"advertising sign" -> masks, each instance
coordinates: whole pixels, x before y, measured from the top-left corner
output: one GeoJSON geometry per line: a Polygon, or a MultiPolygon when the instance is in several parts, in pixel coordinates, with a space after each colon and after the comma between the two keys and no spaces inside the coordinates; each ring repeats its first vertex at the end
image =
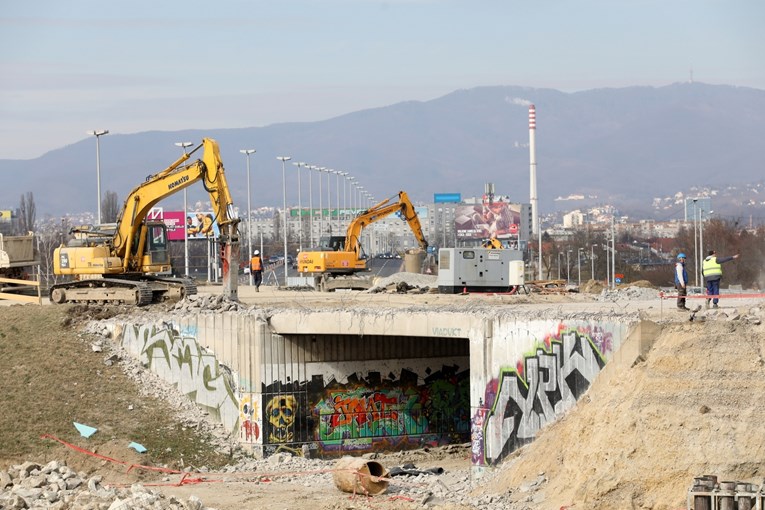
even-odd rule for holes
{"type": "Polygon", "coordinates": [[[521,215],[521,204],[511,204],[507,202],[495,202],[491,203],[486,202],[482,204],[460,205],[455,208],[455,231],[458,239],[467,240],[479,240],[494,237],[501,239],[515,238],[518,234],[521,215]]]}
{"type": "Polygon", "coordinates": [[[186,231],[189,239],[199,238],[218,237],[220,233],[218,225],[214,220],[214,213],[210,211],[203,212],[189,213],[186,217],[186,231]]]}
{"type": "Polygon", "coordinates": [[[457,203],[461,202],[461,193],[434,193],[434,203],[457,203]]]}
{"type": "Polygon", "coordinates": [[[210,211],[184,214],[184,211],[165,211],[160,207],[154,207],[147,216],[148,219],[159,219],[163,220],[167,228],[168,241],[177,241],[184,240],[184,236],[187,234],[189,239],[201,239],[219,236],[219,229],[218,225],[214,220],[214,214],[210,211]]]}
{"type": "Polygon", "coordinates": [[[163,220],[167,228],[168,240],[174,241],[183,240],[185,235],[184,214],[182,211],[169,211],[163,213],[163,220]]]}

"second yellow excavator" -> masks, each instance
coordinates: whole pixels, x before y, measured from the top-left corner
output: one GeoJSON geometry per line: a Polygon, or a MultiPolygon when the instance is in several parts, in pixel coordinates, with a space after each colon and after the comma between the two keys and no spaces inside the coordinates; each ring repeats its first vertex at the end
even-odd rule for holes
{"type": "Polygon", "coordinates": [[[362,290],[371,287],[371,278],[362,276],[358,273],[368,271],[367,262],[361,247],[361,234],[364,227],[397,212],[408,224],[422,250],[426,251],[428,246],[416,210],[405,192],[401,190],[397,196],[384,200],[364,211],[351,221],[344,236],[323,237],[320,241],[319,250],[300,252],[297,259],[299,273],[314,274],[316,290],[329,291],[340,289],[353,289],[362,290]]]}

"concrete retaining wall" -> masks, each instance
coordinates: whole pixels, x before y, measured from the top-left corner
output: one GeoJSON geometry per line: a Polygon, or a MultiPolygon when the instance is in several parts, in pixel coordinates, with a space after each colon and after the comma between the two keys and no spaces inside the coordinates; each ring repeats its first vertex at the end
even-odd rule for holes
{"type": "Polygon", "coordinates": [[[302,453],[304,445],[317,455],[328,456],[383,449],[393,450],[453,441],[472,441],[474,466],[493,466],[521,445],[530,442],[539,429],[572,407],[616,353],[633,358],[647,349],[655,332],[632,317],[554,319],[549,317],[479,313],[386,310],[322,311],[318,312],[283,311],[266,317],[235,312],[189,315],[148,323],[118,325],[115,337],[132,354],[195,401],[255,451],[267,454],[284,449],[302,453]]]}

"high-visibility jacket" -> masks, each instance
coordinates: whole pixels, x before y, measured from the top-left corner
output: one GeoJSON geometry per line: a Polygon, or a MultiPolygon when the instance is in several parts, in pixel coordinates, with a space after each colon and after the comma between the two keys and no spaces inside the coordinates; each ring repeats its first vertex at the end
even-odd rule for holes
{"type": "Polygon", "coordinates": [[[703,276],[707,279],[718,279],[722,274],[722,266],[718,261],[716,256],[712,255],[705,258],[703,262],[702,268],[702,272],[703,276]]]}
{"type": "Polygon", "coordinates": [[[262,269],[262,261],[260,256],[253,256],[251,259],[250,265],[251,271],[261,271],[262,269]]]}

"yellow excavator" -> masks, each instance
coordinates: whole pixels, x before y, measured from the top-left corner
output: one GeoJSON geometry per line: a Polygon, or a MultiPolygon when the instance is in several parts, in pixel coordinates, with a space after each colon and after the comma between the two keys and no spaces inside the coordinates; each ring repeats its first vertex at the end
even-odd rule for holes
{"type": "Polygon", "coordinates": [[[163,199],[201,180],[209,195],[220,230],[219,240],[222,265],[224,296],[237,301],[237,284],[239,261],[238,218],[233,217],[233,206],[217,142],[206,137],[198,146],[165,169],[146,178],[144,182],[133,189],[126,199],[116,222],[112,224],[80,227],[73,230],[74,238],[65,246],[58,247],[54,253],[54,274],[73,277],[71,281],[55,284],[50,289],[50,300],[56,304],[78,302],[121,303],[141,306],[154,302],[180,299],[197,292],[193,279],[172,276],[166,227],[163,222],[146,219],[150,210],[163,199]],[[202,158],[184,165],[199,148],[203,148],[202,158]]]}
{"type": "Polygon", "coordinates": [[[361,213],[351,221],[344,236],[321,237],[319,249],[299,253],[297,261],[299,273],[314,274],[315,289],[322,291],[330,291],[338,289],[368,289],[371,285],[371,278],[362,276],[357,273],[368,271],[367,262],[361,246],[361,233],[365,227],[394,213],[398,213],[407,222],[422,250],[426,251],[428,246],[417,214],[407,194],[401,190],[398,195],[382,201],[361,213]]]}
{"type": "Polygon", "coordinates": [[[499,239],[495,237],[490,237],[492,238],[487,239],[482,242],[481,247],[491,249],[504,249],[505,247],[499,239]]]}

